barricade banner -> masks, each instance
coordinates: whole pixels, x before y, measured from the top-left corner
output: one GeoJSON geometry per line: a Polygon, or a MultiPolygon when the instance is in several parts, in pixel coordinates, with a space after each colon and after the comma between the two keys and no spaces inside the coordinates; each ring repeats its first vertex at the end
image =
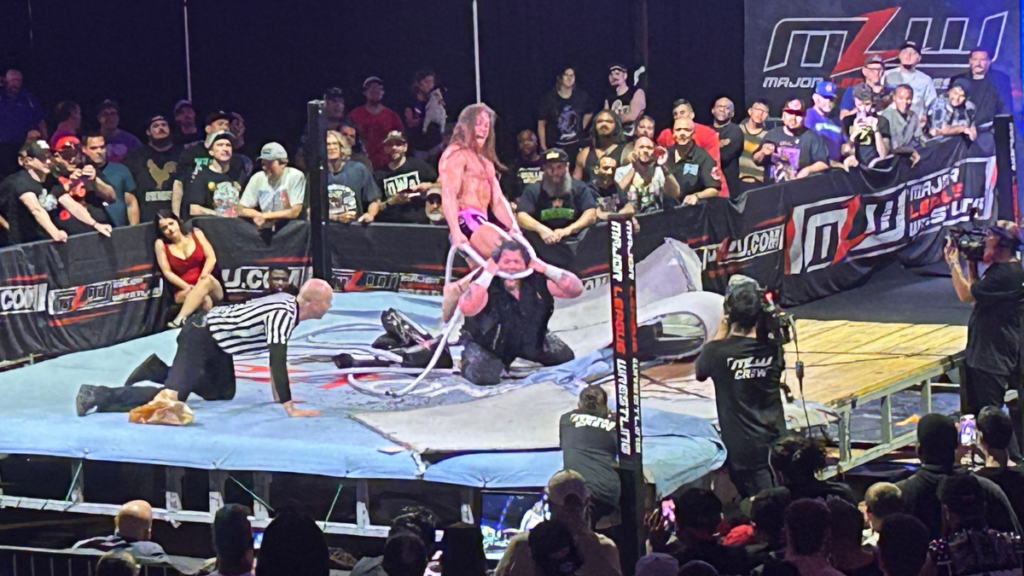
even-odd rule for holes
{"type": "Polygon", "coordinates": [[[776,115],[786,99],[796,95],[808,101],[817,83],[830,79],[843,89],[863,80],[860,70],[867,57],[877,54],[884,59],[887,68],[898,66],[898,51],[905,40],[915,41],[921,50],[919,69],[935,79],[940,88],[947,86],[949,77],[967,72],[970,49],[984,47],[992,57],[992,76],[1007,99],[1014,95],[1013,110],[1021,110],[1020,45],[1020,4],[1015,0],[863,0],[856,2],[823,2],[812,0],[773,2],[747,0],[745,4],[745,93],[749,103],[758,98],[766,98],[776,115]]]}

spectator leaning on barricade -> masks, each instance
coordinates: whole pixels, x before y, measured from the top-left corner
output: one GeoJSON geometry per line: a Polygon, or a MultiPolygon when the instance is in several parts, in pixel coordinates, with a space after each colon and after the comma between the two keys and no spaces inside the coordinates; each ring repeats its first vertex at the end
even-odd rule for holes
{"type": "Polygon", "coordinates": [[[390,159],[384,149],[384,140],[391,131],[404,132],[404,126],[399,116],[392,110],[381,103],[384,93],[384,83],[378,76],[371,76],[363,82],[363,92],[366,99],[365,104],[352,110],[349,114],[349,118],[356,126],[366,148],[366,152],[374,169],[379,169],[386,165],[390,159]]]}
{"type": "Polygon", "coordinates": [[[933,78],[916,68],[921,60],[920,50],[916,42],[908,40],[901,45],[898,57],[900,66],[890,70],[885,74],[883,84],[888,87],[907,85],[911,87],[913,99],[910,107],[917,119],[924,117],[937,98],[933,78]]]}
{"type": "Polygon", "coordinates": [[[272,226],[277,220],[287,220],[299,218],[302,213],[306,189],[305,175],[300,170],[288,166],[288,156],[283,146],[278,143],[272,142],[263,146],[258,159],[261,163],[261,171],[254,174],[247,184],[239,202],[238,216],[250,218],[260,227],[269,222],[272,226]]]}
{"type": "Polygon", "coordinates": [[[610,156],[604,156],[598,161],[598,165],[594,167],[593,174],[590,184],[594,192],[597,205],[597,211],[596,215],[599,220],[607,220],[611,214],[634,214],[635,210],[628,196],[615,179],[615,173],[618,167],[616,159],[610,156]]]}
{"type": "MultiPolygon", "coordinates": [[[[210,139],[212,135],[225,133],[230,134],[230,126],[231,116],[225,112],[219,111],[211,114],[207,117],[205,131],[204,141],[197,145],[186,148],[177,164],[177,169],[174,176],[172,192],[172,210],[182,218],[187,219],[192,216],[186,208],[182,206],[185,193],[190,189],[193,181],[206,166],[212,162],[211,143],[210,139]]],[[[234,157],[233,149],[226,172],[230,179],[241,184],[245,184],[244,169],[244,164],[240,157],[234,157]]],[[[233,135],[231,135],[232,147],[237,143],[233,135]]]]}
{"type": "Polygon", "coordinates": [[[668,207],[679,198],[680,190],[679,185],[674,176],[666,171],[664,167],[658,164],[655,154],[655,143],[647,137],[641,137],[636,140],[633,152],[630,154],[628,163],[619,167],[615,173],[615,180],[625,192],[636,213],[643,214],[661,211],[668,207]]]}
{"type": "Polygon", "coordinates": [[[78,138],[69,136],[61,139],[55,151],[53,173],[57,181],[51,188],[50,193],[57,201],[57,205],[50,211],[50,216],[56,226],[70,235],[81,234],[97,231],[106,236],[110,236],[111,232],[110,218],[105,209],[103,204],[116,201],[115,190],[98,176],[99,172],[95,166],[84,161],[81,144],[78,138]]]}
{"type": "MultiPolygon", "coordinates": [[[[959,440],[956,424],[948,416],[932,413],[920,418],[917,429],[917,453],[922,463],[916,474],[896,484],[901,490],[904,506],[904,511],[920,519],[928,529],[932,538],[939,538],[943,533],[943,513],[942,504],[937,495],[939,486],[943,479],[972,473],[956,466],[956,456],[959,440]]],[[[1000,531],[1020,533],[1020,526],[1010,504],[1002,490],[990,480],[980,478],[985,509],[985,519],[989,527],[1000,531]]]]}
{"type": "MultiPolygon", "coordinates": [[[[992,406],[986,406],[977,414],[978,444],[985,457],[985,466],[975,473],[979,476],[991,480],[1004,491],[1018,519],[1024,516],[1024,470],[1019,465],[1009,466],[1009,448],[1014,438],[1014,432],[1011,416],[999,408],[992,406]]],[[[1013,414],[1019,418],[1019,413],[1014,409],[1013,414]]]]}
{"type": "Polygon", "coordinates": [[[889,154],[890,127],[887,118],[878,115],[873,103],[873,94],[865,84],[857,84],[852,89],[856,111],[854,115],[846,116],[843,120],[843,133],[847,140],[842,149],[845,167],[863,166],[868,167],[876,160],[886,158],[889,154]]]}
{"type": "Polygon", "coordinates": [[[969,62],[970,71],[952,78],[950,83],[956,83],[960,80],[964,81],[963,85],[969,96],[975,108],[974,122],[979,133],[991,131],[995,115],[1009,113],[1012,100],[1009,78],[1004,74],[991,70],[992,57],[987,49],[978,47],[970,51],[969,62]]]}
{"type": "Polygon", "coordinates": [[[8,241],[12,244],[19,244],[49,239],[59,242],[67,241],[68,234],[57,227],[49,214],[58,207],[57,198],[50,193],[49,186],[52,182],[53,156],[49,147],[43,139],[24,143],[18,154],[18,160],[22,169],[4,179],[0,184],[0,211],[8,221],[8,241]]]}
{"type": "Polygon", "coordinates": [[[753,155],[753,161],[765,167],[765,181],[778,182],[803,178],[829,168],[827,148],[822,138],[814,132],[807,129],[802,123],[806,114],[803,102],[798,99],[791,99],[786,104],[782,112],[783,125],[769,130],[765,135],[759,148],[753,155]]]}
{"type": "Polygon", "coordinates": [[[635,122],[644,114],[646,107],[646,94],[642,88],[635,86],[630,86],[629,69],[622,63],[612,63],[608,69],[610,89],[604,101],[604,109],[614,111],[621,119],[624,137],[633,137],[635,122]]]}
{"type": "Polygon", "coordinates": [[[0,178],[15,173],[18,169],[17,158],[30,130],[37,130],[45,140],[47,133],[45,119],[45,111],[33,95],[23,88],[23,76],[21,71],[15,68],[9,68],[3,77],[2,90],[0,90],[0,178]]]}
{"type": "Polygon", "coordinates": [[[905,84],[901,84],[894,89],[893,105],[879,113],[879,116],[884,117],[889,124],[891,137],[891,153],[895,155],[901,154],[910,156],[914,165],[920,159],[917,150],[926,144],[921,117],[910,107],[914,92],[912,86],[905,84]]]}
{"type": "Polygon", "coordinates": [[[805,127],[822,137],[828,150],[830,160],[840,163],[843,159],[841,148],[845,140],[842,126],[832,118],[836,97],[836,85],[829,81],[818,82],[812,97],[813,106],[808,110],[804,123],[805,127]]]}
{"type": "Polygon", "coordinates": [[[517,204],[517,220],[523,229],[538,234],[546,244],[558,243],[574,235],[595,223],[597,206],[593,191],[588,185],[571,177],[568,166],[569,158],[565,151],[558,148],[550,148],[544,155],[543,175],[542,180],[526,187],[517,204]]]}
{"type": "Polygon", "coordinates": [[[180,144],[175,144],[171,136],[170,125],[163,115],[152,115],[147,122],[147,143],[128,154],[123,163],[129,170],[136,185],[135,195],[139,206],[139,222],[150,222],[159,210],[165,209],[170,210],[171,206],[173,177],[183,150],[180,144]]]}
{"type": "Polygon", "coordinates": [[[764,182],[764,169],[754,160],[753,156],[759,148],[766,133],[765,122],[769,114],[768,101],[759,98],[748,107],[748,118],[739,125],[744,137],[743,150],[739,160],[739,179],[748,184],[759,184],[764,182]]]}
{"type": "Polygon", "coordinates": [[[85,156],[98,172],[98,178],[114,189],[115,201],[106,203],[105,208],[111,223],[114,227],[138,224],[140,216],[139,207],[135,193],[136,185],[128,168],[122,163],[111,161],[107,158],[107,148],[103,135],[96,131],[86,132],[83,141],[83,146],[82,150],[85,156]]]}
{"type": "MultiPolygon", "coordinates": [[[[865,85],[872,91],[874,108],[879,111],[887,108],[891,102],[892,97],[891,92],[883,82],[884,68],[884,59],[877,53],[867,57],[861,71],[865,85]]],[[[839,116],[841,120],[856,113],[853,95],[853,87],[848,87],[841,100],[839,116]]]]}
{"type": "Polygon", "coordinates": [[[422,68],[414,74],[411,86],[411,98],[404,109],[404,119],[410,146],[410,156],[436,164],[444,148],[442,134],[447,118],[447,112],[445,108],[444,91],[437,83],[437,76],[431,68],[422,68]]]}
{"type": "Polygon", "coordinates": [[[607,156],[615,158],[618,165],[623,166],[629,162],[630,153],[633,147],[624,138],[621,120],[615,112],[608,110],[604,110],[599,112],[594,116],[590,131],[590,144],[579,152],[573,173],[574,179],[588,182],[593,175],[593,170],[600,158],[607,156]]]}
{"type": "Polygon", "coordinates": [[[408,143],[404,134],[398,130],[390,132],[384,142],[384,148],[389,157],[389,162],[374,172],[374,179],[385,200],[381,202],[377,221],[397,223],[426,224],[425,213],[425,193],[434,186],[438,178],[437,172],[424,160],[408,157],[408,143]]]}
{"type": "Polygon", "coordinates": [[[500,181],[503,192],[510,202],[516,202],[521,195],[525,187],[541,180],[542,174],[543,159],[538,150],[538,138],[532,131],[527,129],[520,132],[517,137],[517,145],[518,157],[508,164],[508,173],[500,181]]]}
{"type": "Polygon", "coordinates": [[[343,223],[348,223],[358,220],[360,224],[372,222],[378,213],[380,204],[380,193],[368,168],[363,164],[351,159],[351,142],[338,132],[328,131],[326,137],[327,166],[328,170],[327,181],[327,190],[329,206],[329,219],[343,223]]]}
{"type": "Polygon", "coordinates": [[[172,138],[175,143],[184,147],[189,147],[201,144],[207,134],[198,130],[195,122],[196,118],[196,113],[191,101],[182,99],[178,101],[174,106],[172,110],[172,117],[174,124],[172,138]]]}
{"type": "Polygon", "coordinates": [[[975,123],[976,109],[974,103],[970,100],[971,94],[971,84],[967,79],[961,77],[952,81],[945,95],[938,98],[928,113],[929,119],[929,135],[933,138],[958,135],[963,135],[973,141],[977,139],[978,130],[975,123]]]}
{"type": "MultiPolygon", "coordinates": [[[[575,574],[579,576],[622,576],[617,546],[610,539],[593,531],[587,517],[590,498],[585,482],[581,475],[572,471],[564,470],[558,472],[549,480],[546,490],[552,520],[564,523],[572,534],[581,563],[575,574]]],[[[533,576],[538,573],[529,543],[530,531],[513,537],[495,571],[495,576],[533,576]]]]}
{"type": "Polygon", "coordinates": [[[864,502],[865,510],[864,514],[869,526],[864,539],[865,544],[877,544],[879,532],[883,522],[889,516],[903,512],[902,492],[895,484],[884,482],[874,483],[865,493],[864,502]]]}
{"type": "Polygon", "coordinates": [[[555,147],[565,151],[573,161],[576,157],[585,138],[584,130],[589,124],[592,114],[588,95],[576,85],[576,70],[571,66],[566,66],[559,70],[554,88],[541,99],[538,113],[537,132],[542,152],[555,147]]]}
{"type": "Polygon", "coordinates": [[[673,134],[675,142],[667,151],[667,158],[663,167],[675,180],[679,188],[679,202],[684,205],[694,205],[700,199],[718,196],[723,185],[720,172],[715,164],[714,159],[693,141],[695,123],[691,118],[685,116],[675,119],[673,134]]]}
{"type": "Polygon", "coordinates": [[[119,128],[120,117],[118,103],[109,99],[102,102],[96,114],[100,132],[105,140],[107,157],[110,162],[121,162],[126,154],[142,145],[137,137],[119,128]]]}
{"type": "MultiPolygon", "coordinates": [[[[695,144],[706,152],[714,161],[718,174],[722,171],[720,153],[719,136],[716,130],[708,126],[694,122],[694,129],[692,139],[695,144]]],[[[694,119],[696,115],[690,102],[684,99],[679,99],[674,102],[672,111],[673,121],[683,118],[694,119]]],[[[655,143],[666,148],[675,144],[675,123],[670,127],[662,130],[655,143]]],[[[728,185],[722,181],[722,195],[728,196],[728,185]]]]}
{"type": "Polygon", "coordinates": [[[66,100],[59,103],[55,110],[55,117],[58,121],[58,125],[50,137],[49,143],[52,148],[59,139],[65,136],[81,136],[81,120],[82,122],[81,107],[75,102],[70,100],[66,100]]]}
{"type": "Polygon", "coordinates": [[[232,174],[233,149],[236,143],[235,137],[229,131],[225,130],[214,133],[207,137],[206,146],[210,155],[209,160],[192,180],[181,204],[182,219],[198,216],[237,217],[239,201],[242,189],[241,185],[232,174]]]}
{"type": "Polygon", "coordinates": [[[730,190],[739,191],[739,159],[744,147],[744,136],[738,125],[732,122],[735,112],[735,105],[729,98],[723,97],[715,101],[712,111],[714,118],[713,128],[718,133],[720,153],[720,161],[721,171],[730,190]]]}

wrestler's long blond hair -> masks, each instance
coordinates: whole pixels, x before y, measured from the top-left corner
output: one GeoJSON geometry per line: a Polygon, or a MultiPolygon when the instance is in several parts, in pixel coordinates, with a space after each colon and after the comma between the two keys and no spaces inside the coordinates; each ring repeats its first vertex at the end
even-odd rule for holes
{"type": "Polygon", "coordinates": [[[488,160],[494,163],[495,167],[503,171],[507,168],[498,160],[495,149],[496,113],[488,105],[480,103],[468,106],[459,115],[451,140],[451,144],[479,152],[483,156],[488,160]],[[478,150],[475,145],[474,129],[477,118],[481,113],[487,113],[490,117],[491,124],[489,133],[483,147],[478,150]]]}

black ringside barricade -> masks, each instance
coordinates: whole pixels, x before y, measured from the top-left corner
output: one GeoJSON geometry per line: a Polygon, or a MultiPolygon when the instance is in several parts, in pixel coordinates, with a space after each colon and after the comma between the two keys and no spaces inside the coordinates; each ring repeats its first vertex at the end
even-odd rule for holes
{"type": "MultiPolygon", "coordinates": [[[[946,228],[972,219],[989,220],[995,216],[996,157],[958,136],[923,148],[916,166],[903,156],[866,171],[832,171],[805,179],[755,189],[736,200],[712,198],[693,206],[640,217],[633,248],[636,261],[644,259],[668,237],[687,243],[701,257],[705,289],[723,292],[729,277],[737,272],[750,276],[779,294],[784,305],[800,304],[862,284],[873,271],[896,260],[912,267],[939,261],[946,228]]],[[[72,237],[64,244],[44,242],[0,249],[0,362],[36,355],[53,355],[108,345],[158,331],[171,301],[169,287],[161,281],[152,251],[155,233],[151,224],[116,229],[111,240],[95,234],[72,237]]],[[[312,252],[309,222],[292,221],[273,229],[258,229],[245,220],[202,218],[193,221],[205,232],[216,251],[222,280],[230,300],[256,296],[264,290],[269,269],[286,267],[296,285],[309,276],[310,268],[319,268],[338,291],[384,290],[419,293],[440,293],[449,245],[447,227],[324,223],[323,238],[329,262],[319,263],[312,252]]],[[[577,273],[589,287],[608,281],[609,226],[603,224],[588,229],[572,242],[549,246],[527,233],[541,259],[577,273]]],[[[455,275],[466,272],[465,263],[457,258],[455,275]]]]}

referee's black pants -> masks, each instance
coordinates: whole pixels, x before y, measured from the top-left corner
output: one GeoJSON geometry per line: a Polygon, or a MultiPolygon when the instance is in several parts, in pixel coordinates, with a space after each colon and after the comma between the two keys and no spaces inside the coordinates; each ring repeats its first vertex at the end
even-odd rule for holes
{"type": "Polygon", "coordinates": [[[197,325],[195,321],[202,321],[203,317],[194,315],[183,326],[177,338],[178,348],[172,365],[169,370],[163,387],[141,386],[129,386],[118,388],[98,388],[96,396],[97,412],[125,412],[149,402],[164,388],[176,390],[179,400],[186,401],[192,392],[208,401],[233,399],[237,390],[232,356],[221,349],[213,338],[205,324],[197,325]]]}

